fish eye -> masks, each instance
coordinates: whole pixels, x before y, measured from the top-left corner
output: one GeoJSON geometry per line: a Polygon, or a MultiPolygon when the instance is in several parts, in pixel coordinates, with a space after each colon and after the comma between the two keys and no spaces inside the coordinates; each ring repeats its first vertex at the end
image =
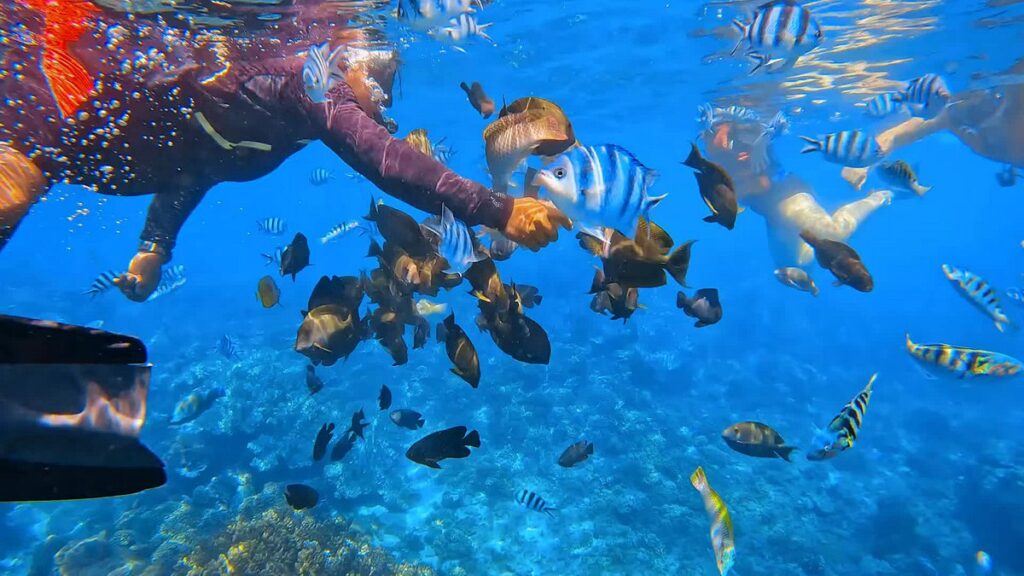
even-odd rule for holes
{"type": "Polygon", "coordinates": [[[553,174],[556,178],[561,179],[565,177],[566,175],[566,170],[563,168],[556,168],[553,172],[553,174]]]}

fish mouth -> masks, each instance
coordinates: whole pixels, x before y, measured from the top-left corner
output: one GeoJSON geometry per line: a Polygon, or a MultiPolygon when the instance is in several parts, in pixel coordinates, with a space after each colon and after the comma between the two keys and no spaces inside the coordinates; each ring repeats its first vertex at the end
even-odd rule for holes
{"type": "Polygon", "coordinates": [[[530,186],[550,188],[549,184],[553,178],[553,174],[548,170],[539,170],[530,183],[530,186]]]}

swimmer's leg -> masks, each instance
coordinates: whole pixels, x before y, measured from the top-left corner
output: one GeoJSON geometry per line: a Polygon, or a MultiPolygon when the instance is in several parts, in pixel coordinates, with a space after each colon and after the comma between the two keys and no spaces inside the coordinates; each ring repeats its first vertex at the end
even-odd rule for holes
{"type": "Polygon", "coordinates": [[[47,190],[46,181],[39,169],[26,157],[15,149],[0,144],[0,251],[1,251],[33,204],[47,190]]]}
{"type": "Polygon", "coordinates": [[[876,210],[881,207],[891,204],[893,195],[891,191],[883,190],[873,192],[863,199],[842,206],[833,213],[831,219],[833,230],[832,239],[845,242],[853,233],[862,222],[876,210]]]}

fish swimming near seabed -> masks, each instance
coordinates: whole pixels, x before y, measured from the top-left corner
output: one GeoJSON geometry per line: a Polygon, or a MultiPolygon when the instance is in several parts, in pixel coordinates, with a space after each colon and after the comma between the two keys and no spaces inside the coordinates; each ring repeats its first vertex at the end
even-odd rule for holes
{"type": "Polygon", "coordinates": [[[312,455],[313,461],[320,461],[326,454],[327,446],[332,439],[335,426],[333,423],[324,423],[318,432],[315,439],[312,455]]]}
{"type": "Polygon", "coordinates": [[[873,385],[877,377],[877,373],[872,375],[867,385],[848,403],[841,410],[833,419],[825,430],[818,434],[814,442],[822,447],[807,454],[807,459],[813,461],[821,461],[830,459],[853,447],[858,436],[873,392],[873,385]]]}
{"type": "Polygon", "coordinates": [[[231,360],[238,359],[239,355],[238,349],[236,343],[227,334],[223,334],[218,342],[216,348],[219,353],[226,358],[231,360]]]}
{"type": "Polygon", "coordinates": [[[524,489],[516,495],[516,502],[528,509],[546,514],[551,517],[555,517],[554,513],[557,509],[550,506],[548,502],[531,490],[524,489]]]}
{"type": "Polygon", "coordinates": [[[225,396],[225,390],[220,387],[214,387],[204,392],[196,391],[190,394],[183,399],[176,405],[169,423],[172,426],[176,426],[191,422],[198,418],[212,407],[216,400],[225,396]]]}
{"type": "Polygon", "coordinates": [[[316,490],[309,486],[302,484],[290,484],[286,486],[284,494],[286,501],[294,510],[299,511],[315,507],[319,500],[319,495],[316,490]]]}
{"type": "Polygon", "coordinates": [[[560,467],[571,468],[589,459],[594,453],[594,444],[585,440],[581,440],[572,444],[564,450],[557,461],[560,467]]]}
{"type": "Polygon", "coordinates": [[[951,266],[943,263],[942,270],[946,277],[961,296],[994,321],[995,326],[1000,332],[1004,332],[1007,326],[1013,325],[1002,309],[998,297],[998,292],[986,281],[974,273],[951,266]]]}
{"type": "Polygon", "coordinates": [[[727,576],[735,562],[735,544],[733,526],[728,509],[724,501],[720,496],[710,485],[702,467],[698,467],[690,477],[691,483],[701,496],[710,524],[710,537],[717,567],[721,576],[727,576]]]}
{"type": "Polygon", "coordinates": [[[445,459],[454,458],[467,458],[471,453],[469,447],[479,448],[481,445],[479,433],[475,430],[467,432],[467,426],[457,426],[429,434],[416,442],[407,450],[406,457],[414,462],[431,468],[440,469],[439,462],[445,459]]]}
{"type": "Polygon", "coordinates": [[[797,448],[787,445],[779,433],[767,425],[759,422],[740,422],[727,427],[722,433],[722,438],[731,449],[746,455],[761,458],[780,458],[791,463],[790,454],[797,448]]]}
{"type": "Polygon", "coordinates": [[[925,367],[942,373],[955,375],[961,379],[983,376],[990,376],[999,378],[1016,376],[1024,373],[1024,363],[1013,357],[1001,353],[940,343],[928,344],[914,343],[907,333],[906,338],[906,348],[909,354],[925,367]]]}

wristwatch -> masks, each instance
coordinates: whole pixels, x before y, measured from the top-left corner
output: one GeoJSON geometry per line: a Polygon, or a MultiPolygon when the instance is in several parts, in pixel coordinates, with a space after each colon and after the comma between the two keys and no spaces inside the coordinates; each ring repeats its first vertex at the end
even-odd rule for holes
{"type": "Polygon", "coordinates": [[[171,252],[163,245],[159,243],[151,241],[141,241],[138,252],[146,252],[160,254],[164,259],[165,263],[171,261],[171,252]]]}

